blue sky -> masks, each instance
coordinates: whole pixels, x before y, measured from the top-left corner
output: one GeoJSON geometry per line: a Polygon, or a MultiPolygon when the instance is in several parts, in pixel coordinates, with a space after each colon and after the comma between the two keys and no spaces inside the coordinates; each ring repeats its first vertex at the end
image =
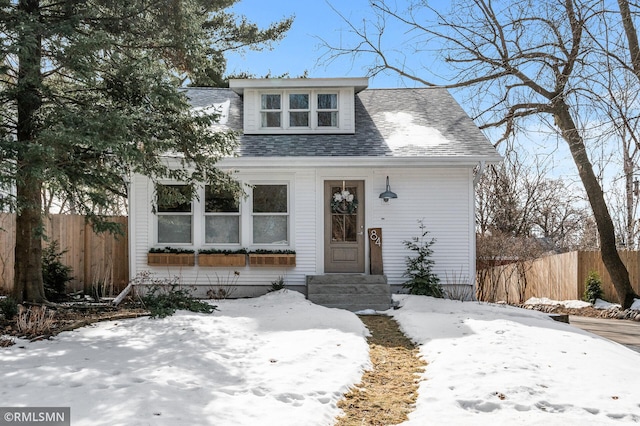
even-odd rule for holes
{"type": "MultiPolygon", "coordinates": [[[[324,51],[320,47],[320,37],[332,43],[348,43],[354,39],[347,25],[325,0],[241,0],[232,8],[236,13],[245,15],[251,21],[263,26],[290,16],[295,16],[292,27],[284,39],[276,45],[273,51],[253,52],[249,51],[243,57],[235,54],[228,56],[227,72],[232,73],[246,71],[259,76],[270,75],[280,75],[288,72],[291,77],[296,77],[308,71],[309,77],[364,77],[373,58],[361,58],[354,64],[346,58],[329,64],[317,64],[318,60],[324,51]]],[[[363,17],[371,14],[368,0],[329,1],[344,16],[355,23],[362,22],[363,17]]],[[[414,84],[401,81],[396,75],[377,75],[370,80],[370,88],[392,87],[401,87],[414,84]]],[[[391,43],[402,36],[392,33],[391,43]]]]}

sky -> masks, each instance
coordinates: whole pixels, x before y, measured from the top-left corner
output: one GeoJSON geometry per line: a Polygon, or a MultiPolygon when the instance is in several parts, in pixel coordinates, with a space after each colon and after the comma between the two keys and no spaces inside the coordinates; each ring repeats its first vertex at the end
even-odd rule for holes
{"type": "MultiPolygon", "coordinates": [[[[231,9],[239,14],[245,15],[250,20],[261,26],[295,15],[292,27],[285,37],[272,51],[250,52],[242,56],[235,54],[228,55],[228,73],[247,71],[259,76],[288,74],[292,77],[302,76],[306,70],[310,77],[362,77],[367,75],[367,67],[371,62],[371,58],[360,58],[354,63],[346,58],[329,63],[320,59],[325,51],[321,47],[321,38],[337,45],[345,45],[354,40],[346,22],[332,9],[331,5],[354,24],[361,22],[362,18],[371,14],[368,0],[331,1],[319,0],[274,0],[270,1],[260,0],[241,0],[231,9]]],[[[403,81],[395,75],[388,74],[377,76],[369,80],[369,88],[380,88],[414,86],[411,82],[403,81]]],[[[402,34],[389,31],[391,45],[401,38],[402,34]]]]}
{"type": "MultiPolygon", "coordinates": [[[[353,312],[314,305],[297,292],[284,289],[258,298],[214,301],[218,308],[212,315],[181,311],[165,319],[140,318],[97,323],[41,341],[16,340],[16,345],[0,349],[0,397],[3,407],[70,407],[72,426],[160,425],[271,426],[331,426],[340,412],[336,405],[344,393],[360,382],[363,371],[370,368],[366,328],[353,312]]],[[[428,363],[420,378],[416,406],[405,425],[587,425],[623,425],[640,423],[640,390],[636,379],[640,353],[551,318],[547,314],[503,305],[436,299],[423,296],[393,295],[401,308],[384,312],[396,319],[404,333],[418,345],[420,356],[428,363]]]]}

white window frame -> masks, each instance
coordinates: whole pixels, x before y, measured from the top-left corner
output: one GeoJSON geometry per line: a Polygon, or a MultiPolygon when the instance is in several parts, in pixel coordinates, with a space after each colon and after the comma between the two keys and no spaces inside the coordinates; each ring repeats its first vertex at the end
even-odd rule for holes
{"type": "Polygon", "coordinates": [[[285,128],[285,117],[289,117],[284,112],[286,108],[284,106],[285,101],[283,93],[280,91],[267,91],[265,92],[261,92],[258,99],[259,103],[260,117],[259,115],[261,129],[280,129],[285,128]],[[276,95],[280,96],[280,109],[266,109],[262,107],[262,97],[266,95],[276,95]],[[275,112],[279,113],[280,117],[280,126],[263,126],[263,114],[270,113],[275,113],[275,112]]]}
{"type": "Polygon", "coordinates": [[[320,91],[315,91],[313,101],[315,104],[315,108],[313,116],[314,120],[314,124],[315,128],[322,129],[340,129],[340,95],[339,91],[322,90],[320,91]],[[321,112],[335,112],[337,125],[335,126],[320,126],[318,123],[318,114],[321,112]],[[318,101],[318,95],[336,95],[336,108],[332,109],[323,109],[319,108],[318,101]]]}
{"type": "Polygon", "coordinates": [[[203,215],[202,224],[202,245],[208,247],[242,247],[243,235],[242,216],[243,206],[242,197],[238,201],[238,212],[206,212],[206,185],[203,185],[203,193],[201,197],[202,203],[202,217],[203,215]],[[234,216],[238,218],[238,243],[223,243],[219,242],[213,243],[207,243],[206,227],[207,217],[211,216],[234,216]]]}
{"type": "MultiPolygon", "coordinates": [[[[158,194],[156,189],[154,202],[155,204],[156,223],[155,236],[155,240],[156,246],[167,246],[186,247],[190,247],[194,245],[195,209],[193,197],[189,203],[190,207],[190,212],[161,212],[158,200],[158,194]],[[159,242],[159,232],[160,228],[159,223],[161,216],[190,216],[190,228],[191,230],[189,238],[190,242],[159,242]]],[[[178,182],[159,182],[158,185],[167,186],[187,186],[186,184],[178,182]]]]}
{"type": "Polygon", "coordinates": [[[245,215],[249,217],[250,227],[249,237],[250,241],[250,246],[259,248],[263,247],[274,248],[286,248],[292,246],[292,238],[291,231],[292,227],[291,206],[291,186],[289,181],[273,181],[258,180],[250,182],[252,187],[258,186],[277,185],[286,187],[287,203],[287,212],[268,212],[254,213],[254,207],[253,190],[252,188],[250,200],[249,214],[245,215]],[[254,242],[254,218],[258,216],[284,216],[287,218],[286,243],[282,244],[274,243],[258,243],[254,242]]]}
{"type": "Polygon", "coordinates": [[[340,91],[328,89],[317,90],[299,89],[284,89],[282,90],[271,90],[259,91],[257,99],[259,112],[259,127],[260,131],[285,130],[289,131],[304,130],[321,130],[331,131],[340,130],[340,91]],[[291,109],[290,104],[289,95],[294,95],[296,94],[304,94],[309,96],[309,109],[291,109]],[[317,96],[320,94],[327,94],[336,95],[337,104],[335,109],[318,109],[318,103],[317,96]],[[309,126],[290,126],[290,112],[308,112],[309,116],[309,126]],[[337,117],[337,126],[318,126],[318,112],[335,112],[337,117]],[[263,95],[280,95],[281,103],[280,102],[281,109],[279,110],[262,108],[262,99],[263,95]],[[262,120],[263,114],[269,112],[280,112],[280,127],[268,127],[262,125],[262,120]]]}

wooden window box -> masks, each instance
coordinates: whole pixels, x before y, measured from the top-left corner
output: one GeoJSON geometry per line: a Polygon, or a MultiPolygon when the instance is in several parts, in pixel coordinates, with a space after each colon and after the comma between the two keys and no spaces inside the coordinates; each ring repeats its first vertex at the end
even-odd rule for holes
{"type": "Polygon", "coordinates": [[[148,265],[153,266],[195,266],[195,253],[148,253],[148,265]]]}
{"type": "Polygon", "coordinates": [[[251,253],[249,256],[249,265],[252,266],[283,267],[296,266],[296,254],[262,254],[251,253]]]}
{"type": "Polygon", "coordinates": [[[207,254],[198,254],[198,262],[199,266],[212,267],[238,267],[246,265],[246,254],[236,254],[211,253],[207,254]]]}

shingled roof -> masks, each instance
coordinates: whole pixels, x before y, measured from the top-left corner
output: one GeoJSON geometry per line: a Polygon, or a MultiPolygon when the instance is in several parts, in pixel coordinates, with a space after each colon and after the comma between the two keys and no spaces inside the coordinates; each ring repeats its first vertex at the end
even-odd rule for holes
{"type": "MultiPolygon", "coordinates": [[[[355,134],[292,134],[270,135],[241,135],[237,153],[239,157],[339,157],[454,158],[493,162],[502,159],[492,145],[449,93],[446,89],[434,88],[406,89],[365,89],[355,95],[355,134]]],[[[190,88],[185,91],[195,109],[204,109],[214,106],[222,110],[221,125],[242,131],[242,98],[231,89],[211,88],[190,88]]]]}

